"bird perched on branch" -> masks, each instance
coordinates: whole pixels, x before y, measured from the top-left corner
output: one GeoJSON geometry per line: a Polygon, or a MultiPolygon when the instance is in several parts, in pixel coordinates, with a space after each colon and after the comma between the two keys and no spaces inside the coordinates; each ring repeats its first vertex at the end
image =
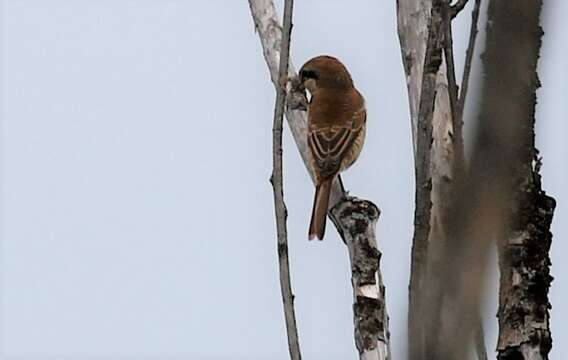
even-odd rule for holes
{"type": "Polygon", "coordinates": [[[354,86],[352,79],[347,69],[338,59],[328,56],[319,56],[310,60],[302,66],[299,75],[301,86],[309,91],[311,98],[308,107],[308,145],[311,165],[315,176],[316,189],[309,231],[309,239],[317,238],[322,240],[324,235],[331,188],[333,181],[337,174],[351,166],[358,157],[363,146],[365,135],[366,112],[364,98],[354,86]]]}

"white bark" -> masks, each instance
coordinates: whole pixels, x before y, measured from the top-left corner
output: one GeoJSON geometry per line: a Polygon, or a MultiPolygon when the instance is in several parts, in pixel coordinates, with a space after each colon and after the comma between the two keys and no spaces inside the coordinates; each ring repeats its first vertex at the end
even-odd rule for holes
{"type": "Polygon", "coordinates": [[[399,38],[401,45],[401,50],[407,85],[411,119],[413,142],[414,150],[416,151],[416,131],[418,120],[418,112],[420,101],[420,97],[426,48],[428,37],[428,27],[431,14],[432,0],[397,0],[397,10],[398,32],[399,38]]]}
{"type": "Polygon", "coordinates": [[[434,0],[397,0],[398,30],[408,93],[416,173],[416,198],[415,231],[413,242],[410,293],[409,326],[409,349],[411,358],[426,354],[427,337],[435,336],[424,331],[426,324],[432,322],[431,314],[438,310],[431,307],[437,302],[431,297],[436,295],[432,288],[433,274],[431,268],[439,262],[448,237],[448,221],[451,211],[454,172],[455,166],[453,117],[447,73],[448,69],[443,53],[443,40],[445,29],[443,19],[442,2],[434,0]],[[430,134],[425,129],[431,125],[431,139],[422,139],[430,134]],[[431,114],[428,105],[434,103],[431,114]]]}
{"type": "MultiPolygon", "coordinates": [[[[443,60],[439,68],[436,81],[436,94],[433,118],[433,140],[431,152],[432,199],[431,233],[430,238],[439,238],[443,233],[441,220],[453,176],[454,148],[452,135],[453,130],[446,62],[443,60]]],[[[419,111],[426,47],[429,32],[428,27],[430,22],[432,5],[432,0],[398,0],[397,4],[398,30],[406,77],[412,128],[413,146],[416,151],[416,131],[419,115],[419,111]]]]}
{"type": "MultiPolygon", "coordinates": [[[[431,199],[432,204],[429,241],[434,247],[442,245],[446,240],[447,229],[445,228],[451,200],[453,185],[452,181],[454,177],[453,170],[455,154],[454,153],[452,116],[450,104],[449,89],[446,72],[447,71],[445,59],[443,60],[437,75],[435,105],[433,117],[433,140],[431,152],[431,165],[432,187],[431,199]],[[434,240],[436,243],[432,244],[434,240]]],[[[438,252],[434,250],[434,254],[438,252]]]]}
{"type": "Polygon", "coordinates": [[[388,329],[388,315],[386,309],[385,289],[380,271],[380,262],[381,254],[378,248],[376,238],[376,224],[381,212],[372,202],[349,197],[332,209],[333,219],[341,234],[348,248],[351,268],[354,305],[355,342],[360,355],[360,360],[390,360],[390,335],[388,329]]]}

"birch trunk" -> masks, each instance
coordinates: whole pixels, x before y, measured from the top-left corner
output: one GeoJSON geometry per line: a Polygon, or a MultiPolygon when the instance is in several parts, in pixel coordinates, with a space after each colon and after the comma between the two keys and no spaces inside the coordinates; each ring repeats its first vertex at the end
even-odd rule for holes
{"type": "Polygon", "coordinates": [[[426,350],[426,334],[423,327],[426,322],[425,313],[426,290],[429,274],[429,263],[435,265],[442,246],[446,243],[448,235],[446,225],[449,214],[448,204],[451,204],[455,164],[454,123],[451,105],[446,62],[442,55],[443,49],[443,3],[439,0],[397,0],[398,31],[401,47],[402,57],[406,78],[409,102],[416,173],[416,199],[415,230],[413,241],[409,303],[409,335],[408,339],[410,358],[415,359],[424,354],[426,350]]]}
{"type": "Polygon", "coordinates": [[[551,284],[549,251],[552,237],[550,227],[556,202],[543,191],[539,172],[540,162],[534,140],[536,90],[540,85],[536,71],[541,44],[542,30],[539,24],[542,0],[523,0],[512,3],[492,0],[488,10],[487,47],[484,59],[486,71],[486,89],[489,98],[488,105],[490,121],[501,121],[515,125],[514,137],[506,139],[518,143],[511,165],[511,209],[503,236],[499,243],[500,277],[498,359],[503,360],[546,360],[552,344],[549,322],[549,308],[548,291],[551,284]]]}

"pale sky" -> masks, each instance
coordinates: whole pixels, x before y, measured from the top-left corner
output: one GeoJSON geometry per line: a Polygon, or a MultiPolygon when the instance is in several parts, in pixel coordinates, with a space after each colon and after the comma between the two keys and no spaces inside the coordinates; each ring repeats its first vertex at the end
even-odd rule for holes
{"type": "MultiPolygon", "coordinates": [[[[271,134],[274,93],[246,0],[189,1],[175,0],[3,0],[2,5],[1,170],[1,232],[0,360],[224,360],[289,359],[278,280],[272,190],[268,181],[271,170],[271,134]]],[[[414,177],[408,104],[396,27],[395,1],[296,0],[291,58],[297,66],[319,54],[335,55],[346,64],[368,105],[368,134],[361,158],[344,176],[346,187],[355,195],[370,199],[383,210],[377,229],[385,281],[394,359],[404,358],[407,302],[413,215],[414,177]]],[[[292,275],[301,345],[305,359],[357,359],[353,338],[351,286],[347,251],[331,226],[324,242],[308,242],[306,237],[314,190],[289,133],[285,131],[285,182],[292,275]]],[[[568,1],[549,0],[544,14],[546,36],[539,69],[543,86],[538,95],[538,145],[544,158],[544,188],[558,200],[553,227],[552,327],[554,342],[552,360],[568,357],[568,308],[568,265],[563,256],[568,252],[567,195],[568,123],[565,18],[568,1]]],[[[454,33],[460,75],[470,17],[468,7],[455,24],[454,33]]],[[[487,344],[491,355],[496,343],[496,297],[488,294],[486,314],[487,344]]],[[[473,77],[480,77],[477,57],[473,77]]],[[[496,290],[494,278],[488,288],[496,290]]]]}

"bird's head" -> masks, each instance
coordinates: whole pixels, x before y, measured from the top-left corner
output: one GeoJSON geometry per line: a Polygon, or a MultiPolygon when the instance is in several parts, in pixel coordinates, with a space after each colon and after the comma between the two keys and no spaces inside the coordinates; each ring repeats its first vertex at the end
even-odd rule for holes
{"type": "Polygon", "coordinates": [[[333,57],[324,55],[313,58],[304,64],[300,70],[299,75],[301,84],[313,95],[321,89],[348,89],[353,87],[353,81],[346,67],[337,59],[333,57]]]}

